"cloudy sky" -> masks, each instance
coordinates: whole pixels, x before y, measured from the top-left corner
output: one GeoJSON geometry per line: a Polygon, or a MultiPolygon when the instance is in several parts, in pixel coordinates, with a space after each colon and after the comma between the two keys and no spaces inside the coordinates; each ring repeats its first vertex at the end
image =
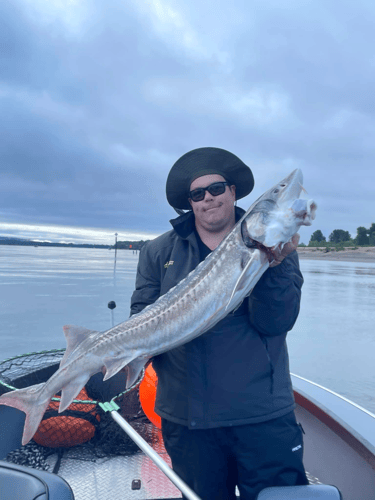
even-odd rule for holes
{"type": "Polygon", "coordinates": [[[372,1],[292,0],[107,0],[1,0],[0,13],[0,235],[59,241],[113,242],[113,232],[118,231],[120,239],[147,239],[169,229],[168,220],[176,215],[165,199],[165,181],[171,165],[185,152],[201,146],[215,146],[231,150],[252,168],[257,183],[252,194],[238,204],[246,209],[258,195],[298,167],[303,171],[306,189],[319,205],[315,226],[301,229],[301,241],[308,243],[311,233],[319,228],[327,238],[334,229],[348,230],[354,237],[358,226],[369,227],[375,220],[374,186],[375,176],[375,5],[372,1]]]}

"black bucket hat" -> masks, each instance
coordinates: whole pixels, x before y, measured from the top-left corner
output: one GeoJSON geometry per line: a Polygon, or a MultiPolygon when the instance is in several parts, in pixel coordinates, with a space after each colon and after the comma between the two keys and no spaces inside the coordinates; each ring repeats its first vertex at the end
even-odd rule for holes
{"type": "Polygon", "coordinates": [[[166,184],[166,194],[169,204],[173,207],[179,209],[192,209],[188,200],[190,186],[193,181],[199,177],[211,174],[218,174],[222,176],[232,185],[236,185],[236,199],[240,199],[248,195],[252,190],[254,186],[254,180],[253,175],[249,167],[245,164],[235,155],[223,149],[212,147],[205,147],[190,151],[178,159],[172,167],[169,173],[166,184]]]}

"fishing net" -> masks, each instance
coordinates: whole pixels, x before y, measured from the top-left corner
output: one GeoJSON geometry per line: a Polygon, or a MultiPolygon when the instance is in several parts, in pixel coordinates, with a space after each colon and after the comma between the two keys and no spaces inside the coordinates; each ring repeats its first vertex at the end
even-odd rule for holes
{"type": "MultiPolygon", "coordinates": [[[[90,460],[119,455],[131,455],[140,451],[138,447],[114,421],[109,413],[104,411],[98,404],[102,402],[115,401],[120,408],[118,411],[137,432],[152,446],[160,439],[160,432],[149,420],[143,411],[139,399],[139,385],[143,376],[129,389],[125,391],[126,373],[121,372],[104,383],[101,373],[93,376],[68,408],[63,413],[57,413],[60,401],[59,393],[52,398],[37,432],[28,444],[8,454],[7,460],[20,465],[26,465],[48,471],[46,459],[49,455],[56,453],[61,457],[65,449],[69,448],[69,456],[74,458],[74,450],[77,450],[77,458],[90,460]]],[[[47,381],[58,368],[65,351],[61,349],[27,354],[19,356],[0,362],[0,394],[47,381]]],[[[53,472],[57,472],[56,465],[53,472]]]]}

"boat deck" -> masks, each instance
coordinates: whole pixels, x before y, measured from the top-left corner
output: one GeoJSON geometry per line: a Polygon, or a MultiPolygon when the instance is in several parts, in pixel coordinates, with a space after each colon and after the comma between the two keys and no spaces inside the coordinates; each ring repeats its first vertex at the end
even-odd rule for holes
{"type": "MultiPolygon", "coordinates": [[[[62,460],[58,474],[68,481],[73,490],[76,500],[91,500],[95,498],[105,500],[124,499],[128,500],[167,499],[175,499],[182,498],[181,493],[171,482],[144,453],[140,452],[128,457],[120,456],[111,458],[97,459],[90,453],[83,453],[78,459],[76,451],[68,449],[62,460]],[[140,482],[141,488],[137,490],[131,488],[135,481],[140,482]],[[79,466],[76,465],[79,460],[79,466]]],[[[165,461],[171,466],[170,459],[162,443],[160,442],[152,446],[165,461]]],[[[58,458],[57,454],[48,457],[47,462],[52,470],[58,458]]],[[[317,478],[308,473],[309,484],[322,484],[317,478]]]]}

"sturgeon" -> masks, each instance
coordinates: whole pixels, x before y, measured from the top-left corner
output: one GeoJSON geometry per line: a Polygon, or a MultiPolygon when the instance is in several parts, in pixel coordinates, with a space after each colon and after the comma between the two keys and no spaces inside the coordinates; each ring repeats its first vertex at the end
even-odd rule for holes
{"type": "Polygon", "coordinates": [[[0,404],[16,408],[26,413],[22,441],[25,445],[34,435],[51,399],[58,391],[62,390],[59,412],[65,411],[92,375],[103,371],[105,381],[127,366],[127,388],[134,384],[146,363],[153,357],[190,341],[208,330],[237,307],[252,290],[272,261],[278,257],[283,247],[302,225],[310,225],[315,217],[316,203],[312,200],[300,199],[303,178],[301,170],[297,169],[256,200],[216,249],[185,278],[153,304],[147,306],[144,310],[105,332],[97,332],[69,325],[63,328],[67,343],[67,348],[59,368],[46,382],[4,394],[0,398],[0,404]]]}

